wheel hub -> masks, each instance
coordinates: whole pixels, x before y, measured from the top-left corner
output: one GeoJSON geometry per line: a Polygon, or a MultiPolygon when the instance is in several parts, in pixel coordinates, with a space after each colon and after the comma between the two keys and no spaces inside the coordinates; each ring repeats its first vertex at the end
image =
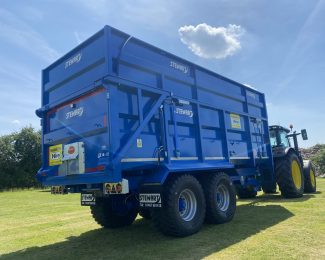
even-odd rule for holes
{"type": "Polygon", "coordinates": [[[187,189],[185,189],[180,193],[178,201],[179,205],[179,214],[181,218],[185,221],[191,221],[194,217],[196,213],[197,209],[197,202],[196,198],[194,194],[191,190],[187,189]]]}
{"type": "Polygon", "coordinates": [[[302,176],[301,174],[301,170],[297,161],[295,160],[292,161],[291,170],[292,178],[295,186],[298,190],[301,189],[302,185],[302,179],[301,181],[302,176]]]}
{"type": "Polygon", "coordinates": [[[221,211],[225,211],[228,209],[230,202],[230,195],[228,190],[225,186],[225,185],[222,184],[217,187],[216,196],[216,200],[217,206],[221,211]]]}

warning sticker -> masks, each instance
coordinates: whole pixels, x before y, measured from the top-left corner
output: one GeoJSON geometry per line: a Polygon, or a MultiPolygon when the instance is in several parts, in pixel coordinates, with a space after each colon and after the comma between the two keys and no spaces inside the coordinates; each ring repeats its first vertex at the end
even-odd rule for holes
{"type": "Polygon", "coordinates": [[[61,165],[62,163],[62,144],[58,144],[60,145],[50,146],[49,149],[49,164],[50,166],[61,165]]]}
{"type": "Polygon", "coordinates": [[[142,139],[138,138],[140,139],[137,139],[137,148],[142,148],[142,139]]]}
{"type": "Polygon", "coordinates": [[[241,125],[240,116],[236,114],[232,114],[231,112],[230,116],[231,126],[232,128],[241,129],[241,125]]]}
{"type": "Polygon", "coordinates": [[[118,194],[122,193],[122,183],[118,182],[120,183],[104,183],[104,193],[107,194],[118,194]]]}

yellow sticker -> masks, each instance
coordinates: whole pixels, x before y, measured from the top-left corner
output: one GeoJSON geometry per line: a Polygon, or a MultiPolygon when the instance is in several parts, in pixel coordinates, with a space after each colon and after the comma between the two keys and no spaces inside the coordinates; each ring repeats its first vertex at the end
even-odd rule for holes
{"type": "Polygon", "coordinates": [[[49,164],[50,166],[61,165],[62,163],[62,144],[57,144],[59,145],[51,146],[49,148],[49,164]]]}
{"type": "Polygon", "coordinates": [[[231,112],[230,116],[231,126],[232,128],[241,129],[241,125],[240,116],[236,114],[232,114],[231,112]]]}

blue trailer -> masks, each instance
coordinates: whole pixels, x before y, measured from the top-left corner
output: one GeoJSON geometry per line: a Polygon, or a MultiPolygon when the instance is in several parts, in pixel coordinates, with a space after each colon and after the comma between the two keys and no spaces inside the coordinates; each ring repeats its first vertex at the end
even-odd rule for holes
{"type": "Polygon", "coordinates": [[[108,26],[104,28],[42,71],[42,107],[35,112],[41,118],[42,132],[42,166],[37,175],[38,181],[47,186],[52,186],[52,193],[81,193],[81,205],[90,205],[95,220],[104,227],[113,228],[131,224],[139,212],[143,217],[152,218],[159,230],[168,235],[185,236],[197,232],[205,220],[212,223],[222,223],[231,220],[234,215],[236,206],[236,189],[239,197],[255,196],[258,190],[273,191],[276,185],[265,98],[264,94],[210,71],[108,26]]]}

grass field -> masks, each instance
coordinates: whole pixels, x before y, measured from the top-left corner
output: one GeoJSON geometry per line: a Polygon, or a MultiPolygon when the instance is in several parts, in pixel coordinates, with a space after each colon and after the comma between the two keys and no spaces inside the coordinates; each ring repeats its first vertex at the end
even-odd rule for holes
{"type": "Polygon", "coordinates": [[[290,200],[281,198],[280,194],[274,195],[266,195],[260,194],[255,200],[239,200],[236,215],[232,222],[220,225],[205,225],[200,232],[192,236],[184,238],[174,238],[163,236],[154,229],[150,221],[146,221],[139,217],[132,226],[113,230],[103,230],[93,220],[87,207],[80,207],[79,195],[52,195],[48,192],[40,191],[21,191],[0,193],[0,259],[160,259],[198,259],[202,258],[261,259],[269,258],[296,259],[325,259],[325,179],[318,179],[318,193],[311,195],[306,195],[302,198],[290,200]]]}

